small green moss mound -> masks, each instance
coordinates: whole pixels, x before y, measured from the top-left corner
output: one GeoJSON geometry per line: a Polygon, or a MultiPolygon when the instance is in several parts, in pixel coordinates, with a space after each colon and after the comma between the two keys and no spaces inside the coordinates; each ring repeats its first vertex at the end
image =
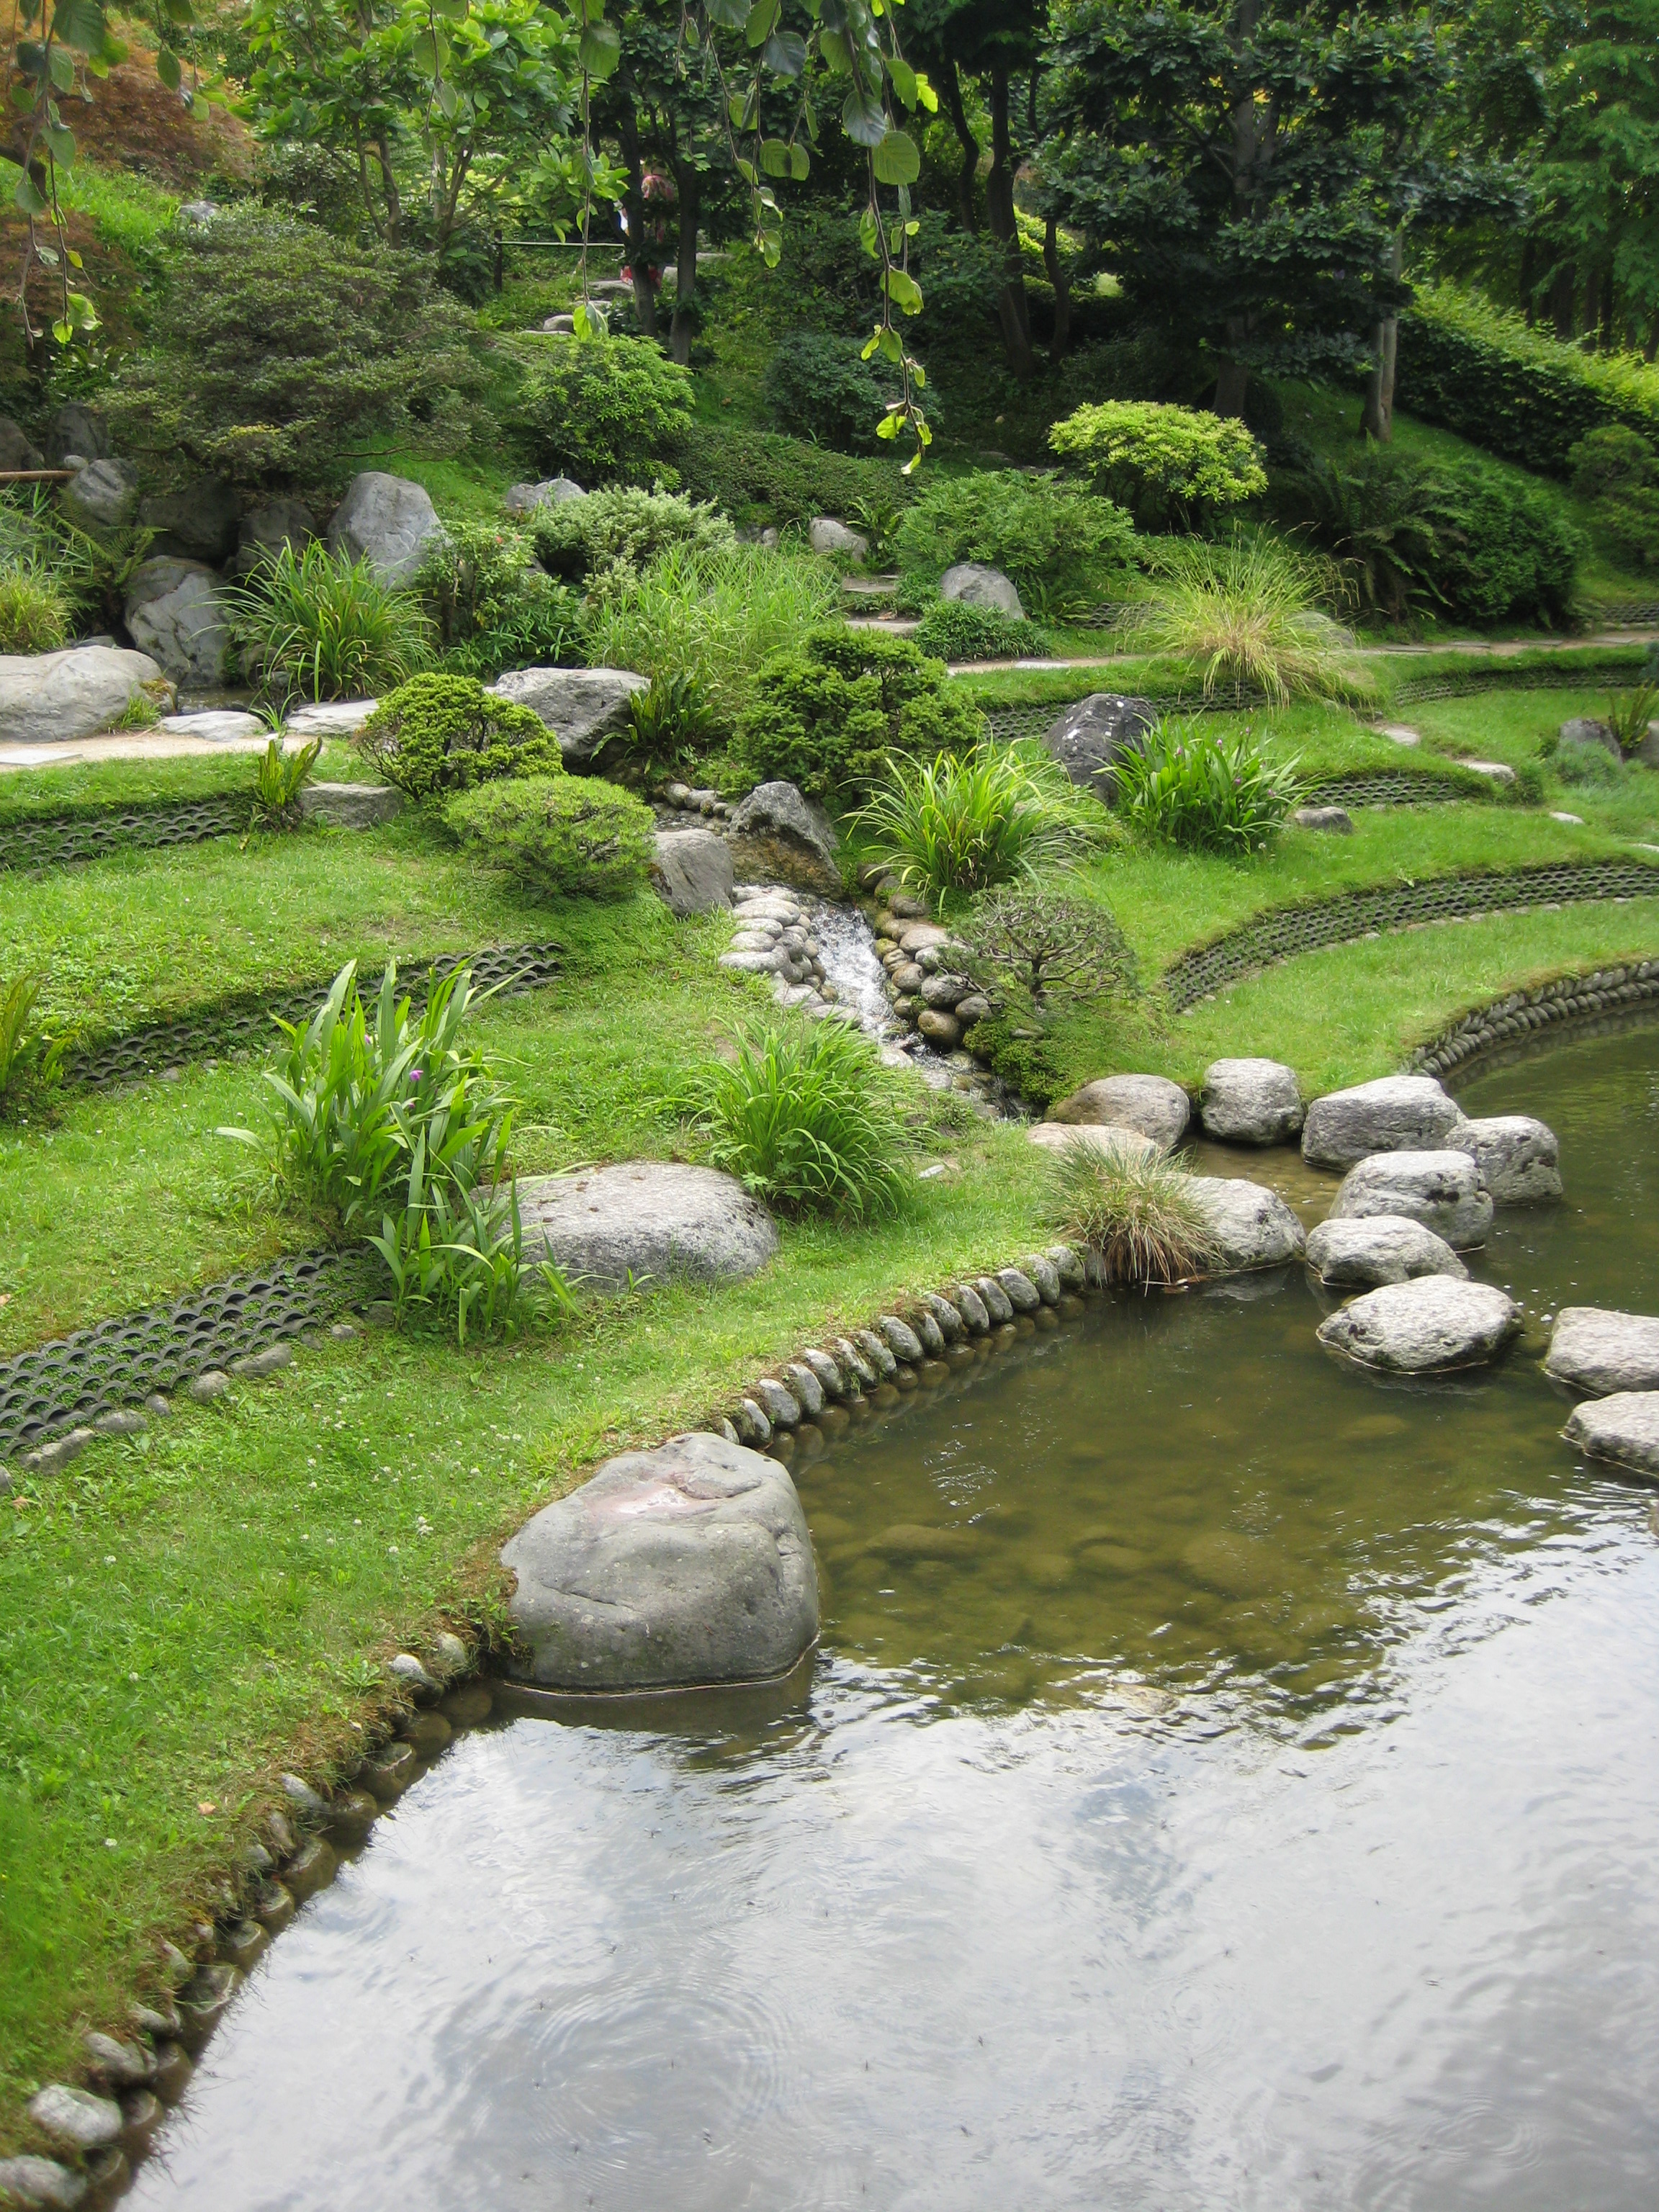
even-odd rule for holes
{"type": "Polygon", "coordinates": [[[493,696],[477,678],[428,672],[407,680],[381,702],[357,737],[357,747],[388,781],[416,799],[462,793],[505,778],[556,778],[563,770],[557,739],[532,709],[493,696]]]}
{"type": "Polygon", "coordinates": [[[513,875],[541,895],[614,899],[628,896],[641,884],[652,852],[654,822],[650,809],[633,795],[602,780],[555,775],[487,783],[452,800],[444,811],[445,823],[464,847],[513,875]]]}

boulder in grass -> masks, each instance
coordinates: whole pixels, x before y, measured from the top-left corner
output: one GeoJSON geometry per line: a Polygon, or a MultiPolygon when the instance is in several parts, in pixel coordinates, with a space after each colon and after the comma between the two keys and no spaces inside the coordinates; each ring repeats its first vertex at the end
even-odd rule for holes
{"type": "Polygon", "coordinates": [[[623,1454],[609,1461],[580,1489],[538,1514],[502,1551],[502,1562],[517,1577],[511,1610],[516,1632],[514,1672],[544,1687],[569,1691],[617,1692],[764,1680],[787,1674],[817,1638],[818,1594],[810,1535],[799,1498],[785,1469],[774,1459],[710,1435],[680,1436],[654,1450],[623,1454]]]}
{"type": "Polygon", "coordinates": [[[574,480],[562,475],[550,479],[516,483],[504,494],[502,504],[506,513],[515,519],[532,514],[540,507],[558,505],[586,496],[584,488],[574,480]]]}
{"type": "Polygon", "coordinates": [[[1179,1143],[1187,1131],[1191,1110],[1188,1097],[1179,1084],[1150,1074],[1125,1074],[1095,1079],[1049,1109],[1048,1121],[1062,1124],[1108,1124],[1138,1130],[1168,1151],[1179,1143]]]}
{"type": "Polygon", "coordinates": [[[1196,1176],[1188,1178],[1186,1189],[1203,1214],[1216,1254],[1207,1273],[1219,1276],[1281,1265],[1303,1255],[1308,1241],[1301,1222],[1277,1193],[1243,1179],[1196,1176]]]}
{"type": "Polygon", "coordinates": [[[811,520],[809,527],[809,543],[812,553],[826,556],[845,556],[861,562],[868,553],[868,538],[834,518],[820,517],[811,520]]]}
{"type": "Polygon", "coordinates": [[[326,541],[336,556],[365,561],[382,584],[396,588],[413,584],[443,531],[429,495],[421,485],[382,471],[367,471],[355,477],[329,525],[326,541]]]}
{"type": "Polygon", "coordinates": [[[1659,1317],[1592,1308],[1565,1308],[1558,1314],[1544,1364],[1545,1373],[1556,1381],[1596,1396],[1621,1393],[1659,1390],[1659,1317]]]}
{"type": "Polygon", "coordinates": [[[841,897],[842,882],[836,834],[826,813],[791,783],[777,780],[757,786],[739,805],[732,817],[732,852],[734,866],[749,880],[779,882],[831,898],[841,897]]]}
{"type": "Polygon", "coordinates": [[[125,526],[134,520],[140,499],[137,471],[130,462],[114,458],[103,458],[92,461],[61,489],[60,501],[66,520],[93,537],[125,526]]]}
{"type": "Polygon", "coordinates": [[[1379,1153],[1359,1162],[1346,1176],[1331,1209],[1331,1218],[1397,1215],[1423,1223],[1457,1250],[1484,1244],[1494,1214],[1492,1197],[1480,1188],[1474,1161],[1464,1152],[1448,1150],[1379,1153]]]}
{"type": "Polygon", "coordinates": [[[630,727],[629,703],[633,696],[649,689],[647,679],[629,671],[529,667],[507,672],[488,688],[493,695],[532,709],[556,736],[566,766],[579,769],[587,764],[609,740],[630,727]]]}
{"type": "Polygon", "coordinates": [[[1512,1299],[1494,1286],[1432,1274],[1384,1285],[1361,1296],[1327,1319],[1317,1332],[1321,1344],[1364,1366],[1391,1373],[1425,1374],[1451,1371],[1487,1364],[1501,1354],[1521,1328],[1521,1312],[1512,1299]]]}
{"type": "Polygon", "coordinates": [[[1308,1106],[1303,1132],[1302,1154],[1311,1164],[1345,1169],[1376,1152],[1431,1150],[1450,1142],[1465,1116],[1441,1085],[1432,1078],[1410,1075],[1383,1078],[1320,1097],[1308,1106]]]}
{"type": "Polygon", "coordinates": [[[744,1279],[767,1265],[778,1250],[778,1231],[764,1207],[733,1177],[708,1167],[640,1160],[568,1175],[522,1180],[517,1185],[527,1260],[550,1259],[574,1289],[617,1294],[630,1286],[683,1278],[705,1281],[744,1279]]]}
{"type": "Polygon", "coordinates": [[[1309,1235],[1306,1255],[1310,1267],[1326,1287],[1363,1290],[1431,1274],[1443,1274],[1462,1280],[1468,1272],[1446,1241],[1419,1220],[1403,1217],[1382,1215],[1326,1219],[1309,1235]]]}
{"type": "Polygon", "coordinates": [[[146,653],[108,646],[85,646],[43,655],[0,655],[0,744],[39,744],[71,742],[111,728],[143,691],[171,703],[170,690],[156,661],[146,653]]]}
{"type": "Polygon", "coordinates": [[[1279,1144],[1294,1137],[1302,1128],[1304,1111],[1296,1077],[1289,1067],[1263,1057],[1218,1060],[1206,1070],[1200,1113],[1204,1133],[1224,1142],[1260,1146],[1279,1144]]]}
{"type": "Polygon", "coordinates": [[[732,904],[735,878],[731,851],[725,839],[711,830],[686,829],[656,831],[650,871],[652,884],[675,915],[682,917],[727,908],[732,904]]]}
{"type": "Polygon", "coordinates": [[[1016,585],[1005,573],[996,568],[973,562],[963,562],[947,568],[940,580],[939,591],[942,600],[986,609],[1018,619],[1024,618],[1024,611],[1016,585]]]}
{"type": "Polygon", "coordinates": [[[1163,1147],[1139,1131],[1116,1125],[1094,1123],[1071,1125],[1050,1121],[1030,1125],[1026,1132],[1029,1143],[1057,1154],[1078,1149],[1121,1158],[1154,1158],[1161,1156],[1163,1147]]]}
{"type": "Polygon", "coordinates": [[[1583,1401],[1573,1412],[1563,1433],[1567,1441],[1592,1458],[1609,1462],[1659,1481],[1659,1390],[1622,1392],[1583,1401]]]}
{"type": "Polygon", "coordinates": [[[1149,699],[1102,692],[1090,696],[1067,709],[1042,733],[1042,744],[1066,771],[1071,781],[1110,805],[1115,791],[1115,764],[1124,752],[1137,748],[1157,720],[1157,711],[1149,699]]]}
{"type": "Polygon", "coordinates": [[[1560,1198],[1564,1188],[1559,1165],[1559,1144],[1554,1133],[1540,1121],[1527,1115],[1504,1115],[1466,1121],[1447,1141],[1474,1159],[1481,1185],[1498,1203],[1525,1203],[1560,1198]]]}

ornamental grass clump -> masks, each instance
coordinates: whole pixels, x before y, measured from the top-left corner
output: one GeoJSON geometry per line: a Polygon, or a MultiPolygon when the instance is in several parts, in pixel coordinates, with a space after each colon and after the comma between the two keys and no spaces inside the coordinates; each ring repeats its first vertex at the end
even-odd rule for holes
{"type": "Polygon", "coordinates": [[[1195,1194],[1194,1179],[1159,1154],[1129,1143],[1105,1150],[1079,1139],[1053,1155],[1047,1216],[1048,1223],[1073,1242],[1084,1243],[1099,1257],[1109,1283],[1128,1285],[1156,1285],[1186,1281],[1213,1267],[1218,1255],[1212,1232],[1195,1194]]]}
{"type": "Polygon", "coordinates": [[[897,873],[907,888],[926,896],[936,908],[1070,860],[1089,841],[1089,830],[1066,775],[1040,745],[1027,740],[1007,746],[985,739],[964,753],[939,752],[930,763],[889,757],[885,780],[853,818],[870,844],[872,858],[897,873]]]}
{"type": "Polygon", "coordinates": [[[317,701],[378,696],[404,682],[431,659],[432,629],[417,597],[385,584],[368,560],[334,556],[321,540],[313,540],[297,555],[287,542],[242,585],[225,591],[234,634],[268,697],[317,701]]]}
{"type": "Polygon", "coordinates": [[[70,635],[74,613],[70,594],[48,568],[32,558],[0,561],[0,651],[9,654],[36,654],[61,649],[70,635]]]}
{"type": "Polygon", "coordinates": [[[670,1102],[700,1139],[710,1164],[736,1176],[755,1197],[787,1211],[826,1213],[860,1220],[896,1215],[905,1202],[911,1181],[891,1107],[881,1094],[876,1056],[860,1035],[841,1021],[826,1020],[799,1025],[763,1020],[734,1033],[735,1054],[707,1061],[670,1102]]]}
{"type": "Polygon", "coordinates": [[[1152,598],[1129,610],[1118,632],[1127,650],[1176,658],[1197,665],[1206,698],[1223,685],[1265,695],[1277,705],[1297,696],[1353,696],[1365,690],[1364,680],[1342,657],[1354,646],[1353,635],[1319,607],[1328,580],[1321,564],[1269,538],[1237,534],[1218,544],[1181,538],[1161,542],[1151,559],[1158,580],[1152,598]]]}
{"type": "Polygon", "coordinates": [[[384,697],[356,738],[356,747],[387,781],[416,799],[434,799],[503,778],[556,776],[562,771],[562,757],[556,737],[531,708],[494,695],[475,677],[433,672],[414,677],[384,697]]]}
{"type": "Polygon", "coordinates": [[[312,775],[322,750],[322,739],[314,739],[292,751],[285,751],[280,733],[273,733],[257,762],[251,828],[279,832],[296,828],[302,819],[299,793],[312,775]]]}
{"type": "Polygon", "coordinates": [[[1131,828],[1147,838],[1225,855],[1239,856],[1265,851],[1302,795],[1294,762],[1267,763],[1248,732],[1231,737],[1217,736],[1191,721],[1164,721],[1146,734],[1140,747],[1126,751],[1115,763],[1118,814],[1131,828]]]}

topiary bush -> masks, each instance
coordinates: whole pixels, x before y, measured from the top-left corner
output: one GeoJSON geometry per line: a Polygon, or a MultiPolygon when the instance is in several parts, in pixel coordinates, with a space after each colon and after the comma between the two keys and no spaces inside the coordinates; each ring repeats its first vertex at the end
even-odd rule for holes
{"type": "Polygon", "coordinates": [[[1266,491],[1267,481],[1261,447],[1243,422],[1169,404],[1147,401],[1109,401],[1080,408],[1050,428],[1048,441],[1054,450],[1086,471],[1098,488],[1129,510],[1142,528],[1193,530],[1266,491]]]}
{"type": "Polygon", "coordinates": [[[589,488],[608,482],[649,482],[663,477],[669,453],[691,414],[691,381],[689,371],[667,360],[653,343],[645,340],[555,338],[539,341],[526,370],[514,419],[533,444],[538,467],[568,473],[589,488]]]}
{"type": "Polygon", "coordinates": [[[965,750],[978,743],[984,726],[978,710],[950,690],[944,664],[922,653],[910,641],[826,626],[810,634],[799,648],[775,654],[760,671],[752,702],[740,723],[730,755],[733,774],[751,782],[783,779],[820,798],[866,787],[881,775],[890,752],[928,754],[965,750]]]}
{"type": "Polygon", "coordinates": [[[1133,532],[1129,520],[1118,507],[1081,487],[1051,477],[1006,471],[932,480],[906,509],[893,536],[900,566],[915,576],[935,581],[950,567],[962,562],[977,562],[1002,569],[1035,605],[1048,596],[1100,594],[1111,574],[1121,571],[1133,559],[1133,532]]]}
{"type": "Polygon", "coordinates": [[[532,526],[536,552],[544,567],[556,574],[577,576],[622,566],[641,570],[672,546],[684,546],[697,553],[721,551],[736,544],[736,532],[729,519],[710,505],[696,502],[686,495],[619,485],[538,510],[532,526]]]}
{"type": "MultiPolygon", "coordinates": [[[[768,412],[778,430],[845,452],[872,452],[878,447],[877,428],[896,388],[891,380],[881,374],[875,362],[863,361],[860,340],[803,331],[787,337],[775,352],[765,373],[764,394],[768,412]]],[[[930,418],[935,414],[930,393],[930,418]]]]}
{"type": "Polygon", "coordinates": [[[995,609],[937,599],[929,605],[912,640],[920,651],[948,662],[1046,657],[1051,647],[1048,634],[1038,623],[1004,613],[995,609]]]}
{"type": "Polygon", "coordinates": [[[1461,542],[1448,541],[1437,569],[1437,583],[1451,612],[1476,624],[1534,621],[1547,628],[1560,625],[1570,618],[1577,569],[1583,553],[1582,542],[1549,490],[1475,461],[1451,464],[1442,472],[1461,526],[1461,542]]]}
{"type": "Polygon", "coordinates": [[[563,770],[557,739],[532,709],[490,695],[476,677],[434,672],[415,676],[381,702],[356,738],[356,746],[387,781],[417,799],[463,792],[498,780],[557,777],[563,770]]]}
{"type": "Polygon", "coordinates": [[[464,848],[544,896],[616,899],[629,896],[642,884],[653,849],[654,818],[648,806],[631,794],[602,780],[558,775],[537,775],[482,785],[450,801],[444,811],[444,823],[464,848]]]}

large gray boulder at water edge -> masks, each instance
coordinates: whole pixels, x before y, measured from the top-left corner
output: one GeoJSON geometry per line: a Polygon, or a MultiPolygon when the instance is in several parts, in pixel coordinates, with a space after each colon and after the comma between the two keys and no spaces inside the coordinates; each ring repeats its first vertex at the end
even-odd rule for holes
{"type": "Polygon", "coordinates": [[[35,744],[70,742],[107,729],[122,716],[136,696],[148,686],[166,687],[161,667],[146,653],[110,647],[90,646],[35,656],[0,655],[0,743],[35,744]]]}
{"type": "Polygon", "coordinates": [[[1383,1215],[1402,1217],[1422,1223],[1458,1250],[1484,1244],[1494,1213],[1492,1196],[1480,1189],[1474,1160],[1458,1150],[1379,1153],[1358,1163],[1344,1179],[1330,1212],[1332,1219],[1383,1215]]]}
{"type": "Polygon", "coordinates": [[[138,504],[138,478],[136,468],[125,460],[106,457],[92,462],[61,489],[60,503],[66,520],[93,536],[124,526],[134,520],[138,504]]]}
{"type": "Polygon", "coordinates": [[[696,829],[659,830],[655,834],[650,873],[653,887],[677,916],[688,916],[731,906],[736,878],[731,853],[726,840],[713,831],[696,829]]]}
{"type": "Polygon", "coordinates": [[[1574,1411],[1563,1432],[1566,1440],[1592,1458],[1608,1461],[1659,1481],[1659,1391],[1622,1392],[1583,1401],[1574,1411]]]}
{"type": "Polygon", "coordinates": [[[30,2154],[0,2160],[0,2203],[24,2208],[24,2212],[74,2212],[85,2200],[89,2185],[85,2176],[49,2159],[30,2154]]]}
{"type": "Polygon", "coordinates": [[[1499,1203],[1519,1203],[1560,1198],[1564,1188],[1559,1167],[1559,1144],[1554,1133],[1541,1121],[1526,1115],[1504,1115],[1466,1121],[1451,1133],[1447,1143],[1474,1158],[1482,1187],[1499,1203]]]}
{"type": "Polygon", "coordinates": [[[385,472],[364,471],[354,478],[329,525],[327,538],[331,551],[352,560],[365,559],[382,583],[397,587],[411,584],[424,564],[434,540],[441,538],[443,531],[429,496],[422,486],[385,472]]]}
{"type": "Polygon", "coordinates": [[[574,1289],[610,1293],[678,1277],[710,1280],[745,1278],[765,1266],[778,1250],[778,1232],[765,1208],[732,1176],[700,1165],[640,1161],[563,1176],[529,1179],[518,1184],[526,1259],[550,1258],[574,1289]]]}
{"type": "Polygon", "coordinates": [[[228,561],[236,547],[240,528],[237,496],[228,484],[209,475],[197,478],[178,493],[143,499],[139,508],[140,525],[158,533],[157,550],[179,552],[186,557],[216,565],[228,561]]]}
{"type": "Polygon", "coordinates": [[[1115,793],[1115,763],[1124,752],[1137,748],[1158,717],[1151,701],[1135,696],[1103,693],[1091,695],[1069,708],[1042,733],[1042,742],[1076,786],[1090,790],[1104,803],[1110,804],[1115,793]]]}
{"type": "Polygon", "coordinates": [[[224,605],[212,570],[199,562],[165,556],[146,561],[134,572],[125,605],[126,625],[137,647],[152,656],[172,682],[189,689],[210,689],[222,683],[232,641],[224,605]]]}
{"type": "Polygon", "coordinates": [[[503,508],[507,514],[515,518],[531,514],[541,507],[558,505],[586,495],[583,487],[572,479],[561,476],[535,483],[520,482],[511,486],[503,497],[503,508]]]}
{"type": "Polygon", "coordinates": [[[778,883],[838,899],[842,889],[834,830],[824,810],[806,799],[793,783],[779,781],[757,786],[739,805],[732,818],[732,850],[734,866],[744,878],[778,883]]]}
{"type": "Polygon", "coordinates": [[[1327,1287],[1360,1290],[1438,1273],[1464,1280],[1468,1272],[1445,1240],[1419,1221],[1404,1217],[1382,1215],[1327,1219],[1309,1234],[1306,1255],[1310,1267],[1327,1287]]]}
{"type": "Polygon", "coordinates": [[[1659,1318],[1609,1310],[1565,1307],[1558,1314],[1543,1367],[1549,1377],[1594,1395],[1659,1390],[1659,1318]]]}
{"type": "Polygon", "coordinates": [[[1266,1058],[1218,1060],[1206,1070],[1200,1112],[1204,1133],[1224,1142],[1266,1146],[1283,1142],[1297,1134],[1303,1124],[1304,1108],[1294,1072],[1266,1058]]]}
{"type": "Polygon", "coordinates": [[[1243,1179],[1191,1177],[1187,1190],[1203,1212],[1218,1255],[1208,1273],[1219,1275],[1276,1266],[1303,1255],[1308,1240],[1300,1221],[1278,1194],[1243,1179]]]}
{"type": "Polygon", "coordinates": [[[1489,1364],[1521,1329],[1520,1309],[1504,1291],[1486,1285],[1434,1274],[1380,1287],[1358,1298],[1326,1320],[1316,1333],[1321,1344],[1362,1365],[1389,1372],[1417,1374],[1446,1371],[1489,1364]]]}
{"type": "Polygon", "coordinates": [[[1031,1124],[1027,1130],[1027,1141],[1042,1149],[1059,1154],[1077,1150],[1121,1158],[1133,1159],[1160,1157],[1163,1149],[1155,1140],[1136,1129],[1109,1124],[1062,1124],[1050,1121],[1031,1124]]]}
{"type": "Polygon", "coordinates": [[[1432,1150],[1449,1142],[1466,1117],[1437,1081],[1426,1076],[1397,1076],[1381,1079],[1317,1098],[1308,1107],[1303,1133],[1302,1154],[1310,1164],[1345,1169],[1376,1152],[1432,1150]]]}
{"type": "Polygon", "coordinates": [[[1006,574],[996,568],[968,561],[946,568],[939,583],[941,599],[981,608],[1024,619],[1024,611],[1016,586],[1006,574]]]}
{"type": "Polygon", "coordinates": [[[546,1688],[611,1692],[762,1680],[786,1674],[813,1644],[819,1628],[818,1592],[810,1536],[799,1498],[784,1468],[769,1457],[708,1435],[684,1435],[653,1450],[619,1455],[570,1496],[544,1510],[503,1548],[502,1562],[518,1578],[510,1608],[516,1632],[515,1673],[546,1688]]]}
{"type": "Polygon", "coordinates": [[[506,673],[489,688],[495,696],[531,708],[556,735],[566,765],[580,769],[613,737],[629,728],[629,700],[649,688],[648,680],[633,672],[617,670],[531,667],[506,673]]]}
{"type": "Polygon", "coordinates": [[[1175,1082],[1152,1075],[1132,1073],[1095,1079],[1049,1109],[1048,1121],[1064,1125],[1107,1124],[1139,1131],[1168,1151],[1179,1143],[1186,1132],[1192,1111],[1186,1092],[1175,1082]]]}

